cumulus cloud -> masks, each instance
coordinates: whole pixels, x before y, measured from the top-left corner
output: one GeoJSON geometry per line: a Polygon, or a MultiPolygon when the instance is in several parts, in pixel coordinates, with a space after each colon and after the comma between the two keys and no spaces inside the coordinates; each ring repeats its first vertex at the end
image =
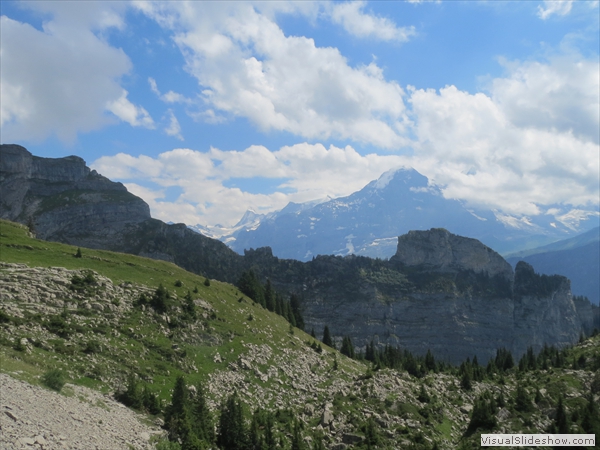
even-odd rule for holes
{"type": "Polygon", "coordinates": [[[591,140],[598,144],[598,125],[600,121],[599,97],[600,87],[600,67],[597,60],[587,60],[572,54],[553,57],[549,63],[536,61],[520,62],[501,61],[510,73],[508,77],[495,79],[492,83],[491,89],[494,101],[498,104],[512,123],[520,127],[533,127],[539,129],[554,129],[560,132],[572,132],[578,137],[591,140]]]}
{"type": "Polygon", "coordinates": [[[174,137],[182,141],[185,140],[181,134],[181,127],[177,119],[172,110],[168,110],[169,120],[169,125],[165,129],[166,134],[174,137]]]}
{"type": "Polygon", "coordinates": [[[124,181],[131,190],[149,203],[154,217],[191,224],[199,223],[213,225],[218,223],[234,225],[248,208],[264,213],[282,208],[290,201],[301,202],[322,198],[347,195],[359,189],[391,167],[403,166],[404,158],[396,155],[360,155],[351,147],[340,148],[333,146],[327,148],[320,144],[302,143],[272,151],[262,146],[251,146],[242,151],[228,151],[212,148],[206,153],[187,149],[176,149],[162,153],[156,159],[143,155],[136,157],[123,153],[102,157],[93,163],[92,167],[105,176],[124,181]],[[276,179],[276,186],[267,193],[251,193],[231,185],[235,180],[260,178],[276,179]],[[164,201],[165,190],[170,187],[181,188],[181,194],[173,201],[164,201]],[[151,181],[153,187],[143,186],[146,181],[151,181]]]}
{"type": "MultiPolygon", "coordinates": [[[[173,33],[173,38],[185,57],[187,70],[198,80],[206,114],[198,114],[197,117],[219,116],[219,111],[234,117],[246,117],[262,130],[283,130],[306,138],[317,139],[342,138],[371,144],[384,148],[399,148],[408,141],[402,136],[407,124],[403,96],[405,91],[395,82],[386,80],[381,69],[374,63],[352,67],[338,49],[317,47],[311,38],[285,35],[273,18],[273,5],[269,6],[269,14],[263,14],[258,6],[247,3],[204,2],[186,3],[179,2],[163,3],[139,2],[137,7],[173,33]]],[[[347,23],[351,13],[346,12],[338,16],[347,23]]],[[[386,22],[390,31],[393,24],[386,22]]],[[[359,7],[355,14],[362,14],[359,7]]]]}
{"type": "Polygon", "coordinates": [[[142,126],[146,128],[153,129],[154,127],[154,122],[147,111],[143,108],[135,105],[128,100],[128,92],[124,89],[119,99],[108,101],[105,108],[123,121],[128,123],[132,126],[142,126]]]}
{"type": "Polygon", "coordinates": [[[177,93],[171,90],[164,94],[161,93],[154,78],[150,77],[149,76],[148,81],[152,92],[156,94],[160,99],[166,103],[178,103],[191,104],[192,100],[179,93],[177,93]]]}
{"type": "Polygon", "coordinates": [[[538,5],[538,15],[543,21],[554,15],[564,16],[570,14],[574,1],[575,0],[544,0],[544,5],[538,5]]]}
{"type": "Polygon", "coordinates": [[[143,180],[151,180],[156,186],[155,193],[145,193],[155,215],[165,219],[214,225],[235,223],[247,209],[265,212],[279,209],[290,201],[301,202],[321,198],[347,195],[361,188],[390,168],[401,166],[412,166],[443,188],[445,196],[466,201],[473,206],[494,209],[501,220],[526,226],[529,216],[549,214],[562,223],[575,224],[598,207],[600,158],[597,100],[600,96],[598,65],[592,60],[572,54],[553,57],[546,61],[502,61],[507,75],[490,81],[488,91],[471,94],[450,85],[438,90],[408,88],[413,156],[361,154],[349,146],[343,148],[304,143],[283,147],[274,151],[256,144],[241,151],[228,151],[212,148],[206,152],[178,149],[162,153],[156,158],[121,154],[96,160],[94,167],[105,175],[141,185],[143,180]],[[260,194],[249,192],[239,180],[271,180],[271,189],[260,194]],[[181,194],[175,202],[167,202],[162,197],[164,189],[174,186],[181,188],[181,194]],[[184,216],[176,212],[175,204],[193,205],[193,211],[186,205],[184,216]]]}
{"type": "Polygon", "coordinates": [[[366,4],[364,1],[351,1],[343,3],[335,3],[332,8],[331,17],[333,22],[341,25],[349,33],[360,38],[371,37],[381,40],[388,41],[406,42],[416,34],[414,26],[406,27],[397,27],[395,23],[387,18],[368,14],[363,11],[366,4]]]}
{"type": "Polygon", "coordinates": [[[445,196],[467,200],[474,205],[497,209],[505,213],[521,215],[534,215],[546,213],[541,205],[559,204],[597,208],[599,195],[600,148],[598,144],[599,127],[597,102],[600,92],[598,81],[598,66],[590,61],[569,59],[569,65],[564,58],[557,58],[545,63],[513,63],[507,77],[492,81],[489,95],[484,93],[470,94],[451,85],[439,90],[413,90],[411,97],[417,140],[412,164],[423,173],[445,187],[445,196]]]}
{"type": "Polygon", "coordinates": [[[0,78],[2,141],[7,142],[18,140],[41,140],[53,135],[66,142],[72,142],[80,132],[95,130],[115,121],[107,113],[107,106],[117,117],[132,124],[150,127],[151,119],[144,109],[131,103],[120,85],[120,78],[131,70],[131,62],[122,50],[110,46],[102,37],[102,33],[111,28],[124,28],[122,17],[124,5],[118,2],[31,2],[25,4],[51,17],[43,23],[42,32],[27,24],[2,16],[1,20],[2,36],[0,51],[2,60],[0,78]]]}

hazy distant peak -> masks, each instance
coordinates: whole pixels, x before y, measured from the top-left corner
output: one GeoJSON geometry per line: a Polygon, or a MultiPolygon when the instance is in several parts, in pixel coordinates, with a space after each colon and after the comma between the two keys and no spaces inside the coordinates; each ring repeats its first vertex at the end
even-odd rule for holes
{"type": "Polygon", "coordinates": [[[427,178],[412,168],[408,167],[400,167],[391,169],[383,173],[378,179],[373,181],[367,185],[367,188],[378,190],[383,190],[389,187],[390,183],[401,182],[410,186],[426,186],[428,182],[427,178]]]}
{"type": "Polygon", "coordinates": [[[235,224],[234,228],[237,228],[246,225],[251,224],[263,218],[266,215],[257,213],[253,210],[252,209],[248,209],[244,214],[240,220],[235,224]]]}

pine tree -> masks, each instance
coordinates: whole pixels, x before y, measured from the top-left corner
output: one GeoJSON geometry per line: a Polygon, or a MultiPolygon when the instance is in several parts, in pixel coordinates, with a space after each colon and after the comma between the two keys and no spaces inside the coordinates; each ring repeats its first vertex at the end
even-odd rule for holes
{"type": "Polygon", "coordinates": [[[426,353],[424,364],[427,371],[437,372],[437,369],[434,357],[430,350],[428,348],[427,355],[426,353]]]}
{"type": "Polygon", "coordinates": [[[165,426],[168,431],[169,439],[172,441],[184,440],[191,431],[190,419],[188,413],[188,392],[184,376],[179,376],[176,381],[172,396],[171,403],[166,409],[164,414],[165,426]]]}
{"type": "Polygon", "coordinates": [[[365,442],[367,446],[367,449],[372,449],[380,443],[380,438],[374,421],[372,417],[369,417],[365,426],[365,442]]]}
{"type": "Polygon", "coordinates": [[[244,423],[243,408],[241,402],[238,397],[237,392],[234,392],[222,406],[219,423],[219,432],[217,438],[217,445],[226,450],[246,450],[248,439],[248,434],[244,423]]]}
{"type": "Polygon", "coordinates": [[[425,403],[429,403],[431,399],[425,388],[423,384],[421,384],[419,394],[417,398],[420,402],[425,403]]]}
{"type": "Polygon", "coordinates": [[[187,293],[184,298],[183,308],[185,316],[189,319],[192,320],[196,320],[197,317],[195,304],[192,298],[190,291],[188,289],[187,293]]]}
{"type": "Polygon", "coordinates": [[[300,425],[298,421],[294,419],[294,423],[292,433],[292,437],[291,450],[304,450],[305,448],[304,444],[300,430],[300,425]]]}
{"type": "Polygon", "coordinates": [[[467,368],[467,369],[463,371],[463,374],[461,380],[461,387],[465,390],[471,390],[472,388],[472,383],[471,379],[472,379],[470,367],[467,368]]]}
{"type": "Polygon", "coordinates": [[[170,296],[166,288],[161,283],[153,295],[150,301],[150,304],[154,309],[157,313],[165,313],[167,310],[167,303],[170,298],[170,296]]]}
{"type": "Polygon", "coordinates": [[[256,276],[252,270],[250,270],[242,273],[241,277],[238,281],[237,285],[242,293],[243,293],[262,306],[266,307],[264,295],[264,290],[261,284],[256,276]]]}
{"type": "Polygon", "coordinates": [[[276,307],[275,300],[276,302],[275,296],[270,279],[267,279],[266,285],[264,291],[265,305],[268,310],[274,312],[276,307]]]}
{"type": "Polygon", "coordinates": [[[466,434],[470,435],[478,429],[490,430],[490,431],[494,429],[497,423],[495,417],[495,409],[496,409],[493,398],[488,393],[484,393],[477,398],[474,404],[470,422],[468,426],[466,434]]]}
{"type": "Polygon", "coordinates": [[[275,298],[275,311],[278,315],[283,316],[284,316],[284,301],[282,295],[278,293],[276,293],[275,298]]]}
{"type": "Polygon", "coordinates": [[[305,326],[303,317],[301,312],[301,308],[300,299],[296,295],[292,294],[290,298],[290,306],[292,314],[293,314],[296,325],[295,326],[303,331],[305,326]]]}
{"type": "Polygon", "coordinates": [[[276,450],[276,440],[273,432],[274,422],[274,418],[271,412],[267,413],[265,429],[265,444],[266,450],[276,450]]]}
{"type": "Polygon", "coordinates": [[[568,434],[570,428],[569,419],[566,411],[564,405],[562,396],[560,396],[556,412],[554,424],[556,427],[557,433],[562,434],[568,434]]]}
{"type": "Polygon", "coordinates": [[[522,385],[517,385],[515,396],[515,410],[522,412],[527,412],[532,411],[533,407],[531,399],[522,385]]]}
{"type": "Polygon", "coordinates": [[[326,325],[324,329],[322,343],[330,347],[333,347],[332,339],[330,333],[328,326],[326,325]]]}
{"type": "Polygon", "coordinates": [[[196,386],[196,395],[191,401],[191,410],[193,421],[193,428],[195,433],[198,438],[207,442],[208,443],[213,443],[215,438],[214,433],[214,429],[212,420],[205,396],[205,392],[203,384],[200,381],[196,386]]]}
{"type": "Polygon", "coordinates": [[[371,344],[367,344],[365,352],[365,359],[368,361],[375,362],[376,360],[375,347],[373,339],[372,339],[370,343],[371,344]]]}
{"type": "Polygon", "coordinates": [[[355,356],[354,348],[350,337],[346,336],[343,338],[342,345],[340,351],[343,354],[351,358],[354,358],[355,356]]]}

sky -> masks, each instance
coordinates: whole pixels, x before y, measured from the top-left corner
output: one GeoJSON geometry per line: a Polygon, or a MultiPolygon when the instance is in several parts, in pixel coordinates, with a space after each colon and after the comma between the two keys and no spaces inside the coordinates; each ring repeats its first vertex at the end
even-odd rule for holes
{"type": "Polygon", "coordinates": [[[152,216],[165,221],[207,225],[233,226],[249,208],[261,214],[281,209],[289,202],[303,202],[352,194],[391,168],[413,167],[443,189],[444,196],[522,219],[539,215],[585,215],[598,210],[600,191],[599,1],[430,1],[274,2],[1,1],[0,72],[1,142],[21,144],[35,155],[45,157],[82,156],[93,169],[115,181],[120,181],[150,205],[152,216]]]}

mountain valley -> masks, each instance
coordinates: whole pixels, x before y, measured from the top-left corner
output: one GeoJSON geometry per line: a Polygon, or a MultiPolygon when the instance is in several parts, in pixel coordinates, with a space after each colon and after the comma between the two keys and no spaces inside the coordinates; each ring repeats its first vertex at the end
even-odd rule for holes
{"type": "MultiPolygon", "coordinates": [[[[147,414],[167,431],[156,435],[156,449],[207,448],[215,442],[192,431],[175,431],[172,413],[180,378],[190,387],[190,403],[204,393],[212,430],[220,431],[225,404],[241,402],[249,440],[254,422],[256,445],[267,440],[265,423],[278,440],[275,448],[337,449],[358,448],[478,448],[478,433],[552,430],[560,401],[565,403],[574,433],[597,429],[600,419],[595,405],[600,393],[600,336],[593,330],[600,327],[598,308],[586,299],[572,297],[570,281],[565,276],[536,274],[537,267],[521,261],[514,268],[486,243],[434,227],[395,235],[396,250],[388,260],[355,255],[320,255],[305,262],[276,257],[270,247],[245,249],[242,256],[218,241],[196,233],[183,224],[167,224],[151,218],[147,203],[90,169],[81,158],[46,159],[33,156],[22,147],[2,145],[0,181],[0,235],[0,347],[3,372],[35,384],[44,383],[49,372],[58,371],[70,383],[99,390],[147,414]],[[305,329],[285,314],[276,314],[264,299],[270,289],[287,300],[292,295],[299,301],[305,329]],[[259,285],[251,296],[241,287],[241,280],[250,277],[259,285]],[[488,419],[480,421],[484,409],[488,419]]],[[[374,198],[389,184],[406,182],[406,191],[412,193],[409,178],[427,184],[415,171],[370,186],[374,198]]],[[[19,446],[18,439],[35,439],[11,431],[11,441],[2,444],[19,446]]],[[[135,449],[155,445],[145,441],[132,444],[135,449]]],[[[340,203],[340,215],[350,218],[340,203]]]]}

